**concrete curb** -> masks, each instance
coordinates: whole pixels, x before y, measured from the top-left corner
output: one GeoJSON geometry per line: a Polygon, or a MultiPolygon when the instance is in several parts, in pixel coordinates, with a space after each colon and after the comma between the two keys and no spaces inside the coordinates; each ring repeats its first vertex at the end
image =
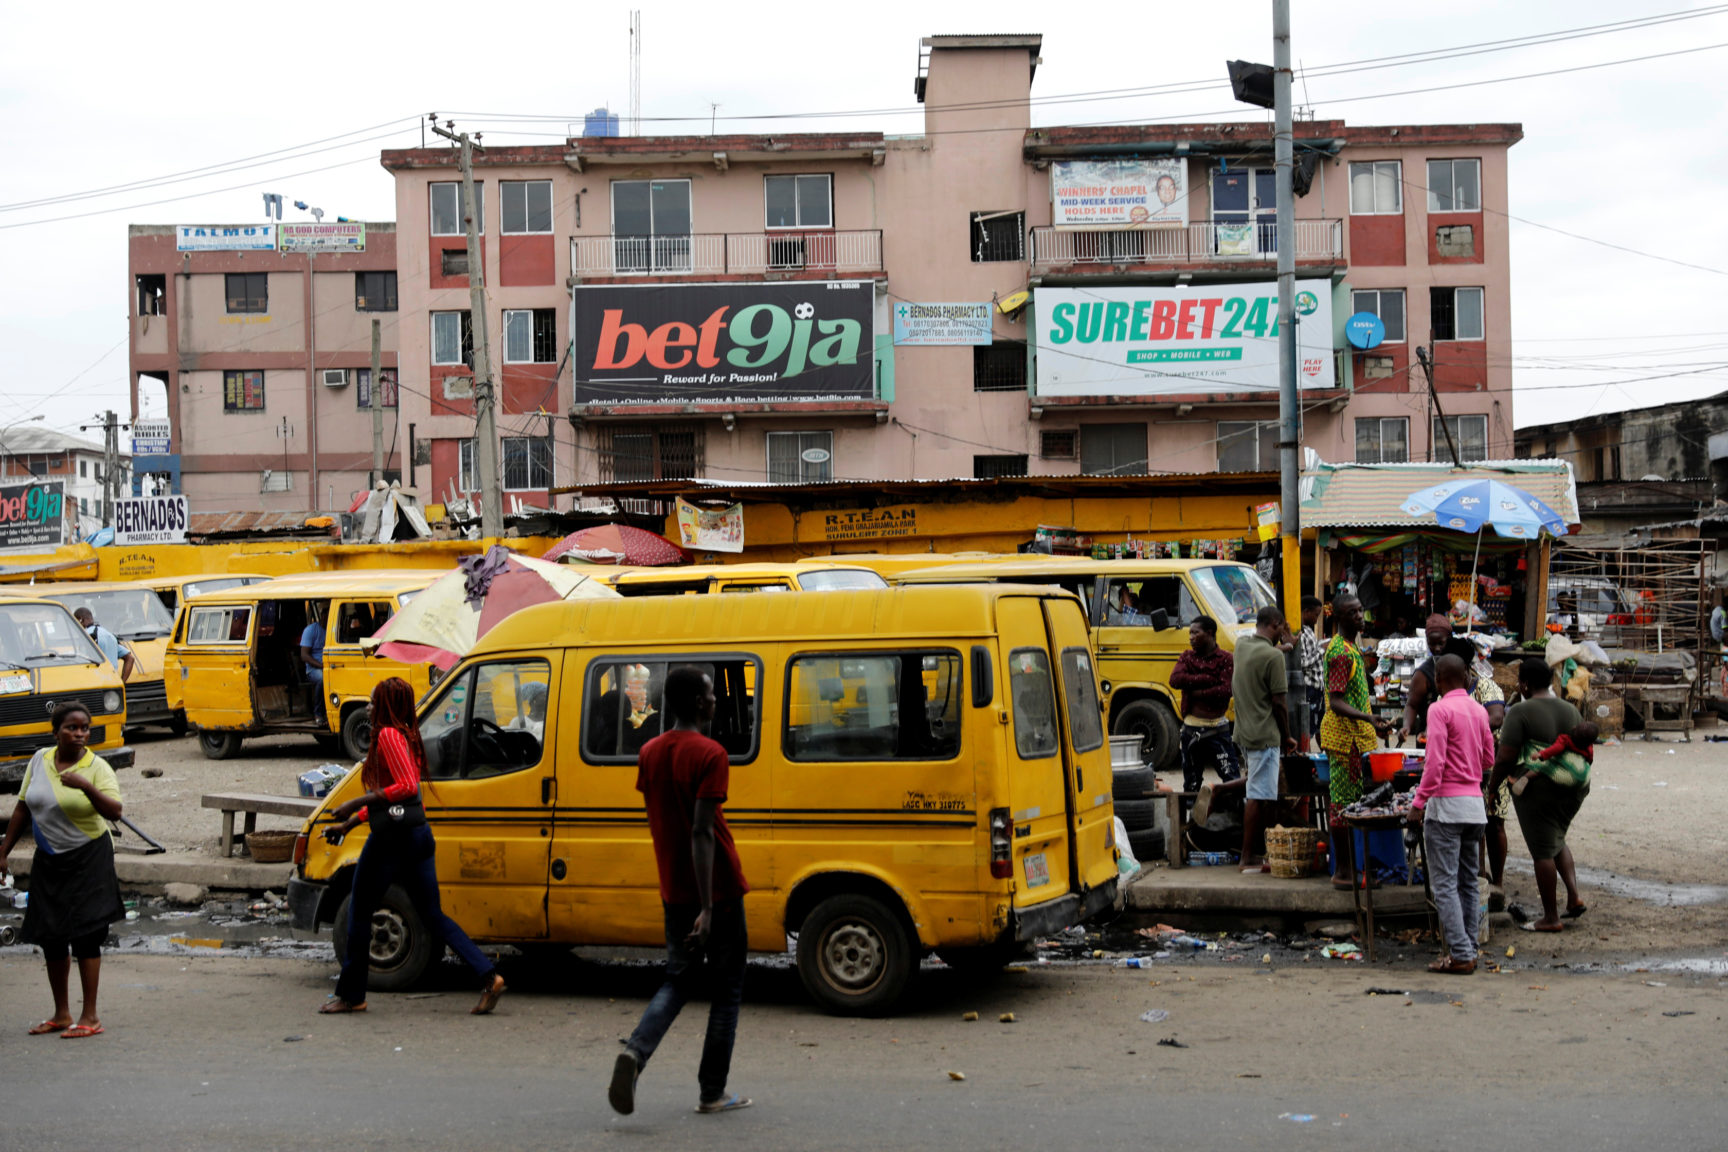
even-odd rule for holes
{"type": "MultiPolygon", "coordinates": [[[[149,856],[120,852],[116,856],[116,871],[123,891],[159,896],[168,883],[184,883],[217,890],[257,893],[269,890],[284,891],[294,866],[287,863],[262,864],[240,857],[226,859],[195,853],[166,853],[149,856]]],[[[29,876],[32,864],[31,853],[16,853],[8,860],[11,871],[22,880],[29,876]]]]}

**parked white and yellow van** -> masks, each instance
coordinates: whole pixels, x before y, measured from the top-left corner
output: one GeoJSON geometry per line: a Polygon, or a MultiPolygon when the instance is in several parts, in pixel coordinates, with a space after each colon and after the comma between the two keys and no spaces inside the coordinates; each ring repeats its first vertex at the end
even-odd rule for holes
{"type": "Polygon", "coordinates": [[[622,596],[704,594],[732,594],[795,591],[830,591],[887,587],[887,582],[876,572],[866,567],[834,563],[798,563],[787,564],[773,563],[629,568],[602,578],[622,596]]]}
{"type": "Polygon", "coordinates": [[[1228,651],[1251,630],[1259,608],[1277,603],[1275,594],[1250,566],[1235,562],[1192,559],[1102,560],[1024,555],[985,563],[947,565],[898,573],[890,579],[909,584],[972,582],[1056,586],[1073,593],[1086,604],[1112,735],[1141,735],[1145,762],[1165,771],[1175,766],[1179,752],[1178,694],[1168,683],[1177,658],[1189,647],[1188,626],[1201,614],[1218,621],[1218,643],[1228,651]],[[1124,591],[1131,608],[1122,611],[1124,591]]]}
{"type": "MultiPolygon", "coordinates": [[[[752,891],[745,899],[751,948],[779,954],[797,933],[797,966],[808,992],[828,1011],[856,1014],[887,1011],[929,951],[956,965],[1001,963],[1011,949],[1086,919],[1115,902],[1117,883],[1110,766],[1084,612],[1073,597],[1048,588],[960,586],[844,591],[818,595],[708,596],[572,601],[526,608],[492,629],[420,705],[420,724],[429,764],[422,795],[436,835],[443,906],[476,941],[525,945],[662,945],[664,937],[655,860],[636,777],[636,753],[666,720],[660,692],[669,669],[692,663],[711,674],[719,702],[709,731],[733,762],[726,811],[752,891]],[[553,701],[542,724],[522,719],[529,691],[553,701]]],[[[320,834],[334,808],[360,791],[357,771],[334,790],[300,835],[288,897],[296,928],[334,924],[339,955],[346,952],[347,899],[362,833],[331,847],[320,834]]],[[[370,933],[373,988],[401,988],[415,981],[437,952],[402,891],[391,889],[370,933]]]]}
{"type": "Polygon", "coordinates": [[[133,750],[123,743],[123,729],[126,722],[126,694],[119,676],[65,606],[53,600],[7,597],[0,600],[0,784],[14,791],[35,751],[54,744],[49,718],[56,704],[76,700],[89,711],[92,726],[87,746],[116,767],[129,767],[134,761],[133,750]]]}
{"type": "Polygon", "coordinates": [[[358,641],[375,633],[399,608],[443,573],[431,570],[377,570],[291,576],[189,597],[183,602],[168,651],[168,675],[178,679],[186,721],[198,731],[201,751],[212,760],[234,756],[245,737],[281,733],[312,734],[329,753],[340,751],[352,760],[364,759],[370,741],[369,702],[372,687],[385,676],[402,676],[423,693],[430,685],[428,665],[407,665],[363,652],[358,641]],[[300,654],[302,629],[322,611],[324,639],[322,688],[310,680],[300,654]]]}

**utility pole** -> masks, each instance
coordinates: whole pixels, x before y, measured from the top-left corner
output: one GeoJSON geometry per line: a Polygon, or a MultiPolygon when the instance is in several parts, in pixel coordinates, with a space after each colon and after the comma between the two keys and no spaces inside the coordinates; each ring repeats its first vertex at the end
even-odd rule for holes
{"type": "MultiPolygon", "coordinates": [[[[1430,431],[1436,417],[1445,436],[1454,468],[1463,468],[1455,441],[1440,404],[1434,379],[1432,348],[1417,345],[1416,354],[1425,374],[1431,408],[1430,431]]],[[[1431,444],[1430,455],[1433,455],[1431,434],[1431,444]]]]}
{"type": "Polygon", "coordinates": [[[499,443],[496,428],[495,399],[490,366],[482,253],[474,205],[476,200],[472,167],[473,142],[468,133],[453,133],[453,121],[446,121],[445,128],[432,124],[433,132],[458,144],[471,297],[471,326],[473,337],[474,372],[473,389],[476,412],[476,460],[482,492],[481,523],[482,537],[499,538],[503,531],[502,489],[499,472],[499,443]]]}
{"type": "Polygon", "coordinates": [[[373,470],[372,480],[374,485],[384,479],[383,424],[383,383],[381,377],[381,321],[375,317],[371,322],[370,397],[372,436],[373,470]]]}
{"type": "Polygon", "coordinates": [[[104,430],[103,469],[103,489],[101,513],[103,527],[112,527],[115,503],[121,494],[118,476],[118,434],[121,427],[116,414],[111,409],[103,414],[101,423],[96,425],[81,425],[79,430],[87,430],[98,426],[104,430]]]}
{"type": "Polygon", "coordinates": [[[1275,110],[1275,179],[1277,256],[1281,503],[1282,589],[1286,618],[1292,629],[1300,629],[1300,570],[1299,473],[1300,412],[1297,385],[1297,337],[1294,310],[1295,260],[1293,170],[1292,80],[1289,0],[1273,0],[1274,40],[1273,91],[1275,110]]]}

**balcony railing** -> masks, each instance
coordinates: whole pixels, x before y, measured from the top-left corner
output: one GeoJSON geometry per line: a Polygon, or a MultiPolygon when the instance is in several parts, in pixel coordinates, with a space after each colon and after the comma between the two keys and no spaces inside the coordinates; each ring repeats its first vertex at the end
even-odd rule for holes
{"type": "MultiPolygon", "coordinates": [[[[1032,264],[1045,269],[1069,265],[1117,265],[1275,260],[1277,252],[1276,227],[1269,219],[1235,224],[1208,222],[1176,227],[1113,231],[1081,231],[1043,227],[1032,228],[1032,264]]],[[[1296,259],[1301,260],[1342,259],[1342,223],[1336,219],[1295,220],[1296,259]]]]}
{"type": "Polygon", "coordinates": [[[571,267],[574,276],[763,275],[773,273],[866,273],[883,271],[881,233],[877,230],[847,231],[815,230],[759,233],[662,236],[579,236],[571,238],[571,267]]]}

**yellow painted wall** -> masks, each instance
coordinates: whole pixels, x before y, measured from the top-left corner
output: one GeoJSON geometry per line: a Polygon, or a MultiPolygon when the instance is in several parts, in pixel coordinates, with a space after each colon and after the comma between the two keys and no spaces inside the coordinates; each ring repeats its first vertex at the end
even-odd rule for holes
{"type": "MultiPolygon", "coordinates": [[[[84,544],[67,546],[49,554],[5,557],[5,567],[72,564],[36,574],[36,580],[142,580],[156,577],[231,573],[253,573],[276,576],[313,572],[405,568],[442,570],[454,567],[458,558],[483,552],[491,543],[502,543],[513,550],[536,558],[557,542],[558,537],[513,537],[498,541],[425,541],[379,545],[341,544],[318,540],[290,539],[94,548],[84,544]]],[[[32,579],[28,573],[0,577],[6,582],[24,582],[32,579]]]]}

